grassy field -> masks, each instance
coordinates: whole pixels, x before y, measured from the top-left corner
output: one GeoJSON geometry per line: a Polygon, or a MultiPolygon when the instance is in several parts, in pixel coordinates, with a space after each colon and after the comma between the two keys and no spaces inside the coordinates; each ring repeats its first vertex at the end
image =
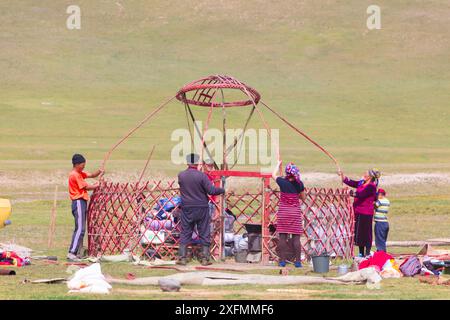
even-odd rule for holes
{"type": "MultiPolygon", "coordinates": [[[[58,202],[58,206],[54,248],[47,249],[47,236],[51,205],[51,201],[33,201],[35,202],[19,203],[14,209],[14,224],[2,230],[0,236],[0,242],[12,241],[33,248],[35,255],[57,255],[60,260],[58,265],[49,265],[37,260],[30,266],[15,269],[18,275],[11,277],[1,277],[0,299],[171,299],[329,299],[450,299],[450,294],[446,286],[435,286],[423,284],[414,278],[384,279],[380,290],[369,290],[363,285],[342,286],[336,285],[272,286],[226,286],[215,288],[196,286],[186,286],[178,293],[162,293],[157,287],[140,287],[114,284],[112,294],[107,296],[96,295],[68,294],[66,284],[23,284],[24,279],[33,280],[47,278],[68,277],[64,260],[72,229],[72,219],[69,213],[69,203],[65,201],[58,202]],[[274,292],[273,289],[297,289],[292,292],[274,292]]],[[[450,199],[436,199],[425,205],[421,198],[408,199],[409,204],[402,205],[403,199],[398,199],[400,209],[396,211],[391,220],[391,240],[420,240],[439,237],[446,233],[450,220],[450,199]],[[429,207],[441,209],[448,214],[435,214],[429,211],[429,207]],[[415,207],[413,212],[408,208],[415,207]]],[[[102,273],[123,279],[127,273],[132,273],[139,277],[171,274],[175,271],[152,270],[126,263],[102,263],[102,273]]],[[[420,248],[390,248],[392,253],[416,253],[420,248]]],[[[307,265],[301,271],[293,270],[289,273],[293,275],[311,274],[311,267],[307,265]]],[[[251,273],[277,274],[279,270],[255,270],[251,273]]],[[[327,276],[335,276],[337,272],[332,270],[327,276]]]]}
{"type": "MultiPolygon", "coordinates": [[[[443,164],[449,172],[450,113],[448,107],[449,68],[448,53],[450,49],[448,25],[450,8],[446,1],[378,1],[383,13],[382,30],[368,32],[366,25],[366,9],[371,1],[286,1],[282,3],[219,1],[212,5],[207,1],[184,1],[173,7],[165,1],[126,1],[125,14],[121,16],[115,3],[79,1],[82,12],[82,30],[68,30],[65,26],[67,1],[22,1],[18,2],[4,1],[0,4],[0,25],[3,31],[0,38],[1,100],[2,122],[0,128],[0,160],[65,160],[77,149],[92,159],[101,159],[108,148],[147,113],[186,83],[206,75],[221,73],[233,75],[259,90],[264,101],[275,107],[333,152],[345,167],[355,163],[402,166],[412,164],[423,166],[443,164]]],[[[145,159],[151,145],[158,144],[154,159],[166,160],[172,144],[169,138],[172,128],[185,127],[184,111],[179,103],[174,103],[156,122],[140,131],[114,155],[114,159],[145,159]]],[[[328,160],[302,139],[295,139],[281,123],[265,112],[272,127],[281,129],[283,158],[296,160],[306,166],[321,163],[328,164],[328,160]]],[[[229,111],[229,126],[242,127],[245,110],[229,111]]]]}
{"type": "MultiPolygon", "coordinates": [[[[450,4],[446,1],[377,0],[382,12],[382,29],[369,31],[366,27],[366,8],[373,2],[364,0],[284,1],[279,3],[256,0],[205,1],[122,1],[123,12],[115,1],[77,1],[82,13],[81,30],[68,30],[66,9],[73,1],[0,1],[0,196],[14,200],[13,226],[0,230],[0,242],[11,241],[64,258],[73,224],[66,192],[66,178],[72,153],[79,152],[87,155],[89,170],[98,167],[106,151],[142,118],[186,83],[210,74],[230,74],[257,89],[265,101],[318,141],[336,157],[346,173],[355,177],[371,166],[377,166],[386,176],[399,182],[386,184],[393,205],[392,210],[390,240],[420,240],[450,236],[450,108],[449,104],[450,70],[450,4]],[[54,187],[59,186],[56,247],[48,252],[45,243],[54,187]],[[417,180],[401,180],[416,174],[422,175],[417,180]]],[[[251,298],[345,299],[349,298],[404,299],[450,298],[448,290],[419,283],[417,279],[385,280],[381,290],[370,291],[363,286],[308,286],[292,296],[273,295],[262,287],[246,286],[216,290],[193,287],[179,294],[162,294],[158,291],[125,292],[130,289],[120,285],[110,298],[196,298],[240,299],[251,298]]],[[[187,127],[181,103],[173,102],[155,121],[141,129],[116,151],[107,166],[109,179],[124,180],[137,177],[152,146],[157,145],[147,176],[155,177],[172,176],[182,168],[170,163],[170,150],[175,144],[169,139],[173,129],[187,127]]],[[[37,299],[102,298],[94,296],[68,296],[65,285],[24,285],[21,280],[65,275],[65,265],[32,266],[18,270],[18,276],[0,279],[0,299],[32,298],[37,299]]],[[[335,167],[322,153],[293,133],[267,111],[261,110],[271,127],[280,130],[280,147],[283,160],[299,163],[304,173],[334,174],[335,167]]],[[[118,277],[130,272],[151,276],[155,271],[122,264],[117,266],[105,264],[104,271],[118,277]]],[[[247,109],[233,109],[228,112],[228,127],[242,128],[247,109]]],[[[220,111],[213,115],[212,126],[220,128],[220,111]]],[[[331,178],[322,183],[328,186],[338,186],[337,179],[331,178]]],[[[194,108],[199,119],[206,117],[206,110],[194,108]]],[[[249,127],[262,128],[255,116],[249,127]]]]}

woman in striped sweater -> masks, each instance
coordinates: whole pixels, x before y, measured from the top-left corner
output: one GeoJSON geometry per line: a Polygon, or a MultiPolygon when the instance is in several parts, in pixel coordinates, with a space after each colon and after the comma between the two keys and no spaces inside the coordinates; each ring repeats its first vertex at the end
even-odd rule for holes
{"type": "Polygon", "coordinates": [[[295,257],[295,267],[299,268],[302,267],[301,262],[301,253],[300,236],[303,232],[303,224],[302,213],[300,207],[300,199],[305,201],[306,197],[304,190],[304,186],[300,178],[299,168],[292,163],[287,164],[285,168],[285,177],[277,176],[281,164],[280,160],[272,175],[273,177],[280,188],[280,198],[277,216],[277,223],[276,230],[279,234],[278,251],[280,254],[280,258],[279,265],[283,267],[286,266],[286,256],[288,249],[287,237],[291,234],[293,242],[295,257]]]}

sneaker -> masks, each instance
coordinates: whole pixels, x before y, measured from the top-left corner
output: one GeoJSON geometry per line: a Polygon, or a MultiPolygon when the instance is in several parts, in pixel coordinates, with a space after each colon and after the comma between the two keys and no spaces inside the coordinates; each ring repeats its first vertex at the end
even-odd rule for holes
{"type": "Polygon", "coordinates": [[[359,258],[363,258],[363,254],[359,253],[358,256],[359,258]]]}
{"type": "Polygon", "coordinates": [[[187,259],[185,258],[181,258],[177,260],[176,263],[177,265],[181,265],[183,266],[187,265],[187,259]]]}
{"type": "Polygon", "coordinates": [[[281,267],[285,267],[286,265],[286,261],[279,261],[279,266],[281,267]]]}
{"type": "Polygon", "coordinates": [[[84,251],[80,254],[78,254],[78,257],[81,259],[86,259],[90,256],[89,255],[87,251],[86,249],[85,251],[84,251]]]}
{"type": "Polygon", "coordinates": [[[300,261],[296,261],[294,264],[295,268],[302,268],[302,265],[300,261]]]}
{"type": "Polygon", "coordinates": [[[72,253],[68,253],[67,258],[68,261],[71,262],[79,262],[81,261],[76,255],[72,253]]]}
{"type": "Polygon", "coordinates": [[[86,248],[83,247],[79,249],[77,256],[80,259],[86,259],[88,256],[89,258],[88,251],[86,248]]]}

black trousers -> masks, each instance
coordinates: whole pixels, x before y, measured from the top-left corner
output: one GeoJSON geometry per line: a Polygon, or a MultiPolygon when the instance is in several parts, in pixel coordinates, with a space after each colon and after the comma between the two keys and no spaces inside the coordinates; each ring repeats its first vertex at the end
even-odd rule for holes
{"type": "Polygon", "coordinates": [[[86,221],[87,201],[83,199],[72,200],[72,214],[75,220],[75,228],[73,232],[71,244],[69,250],[69,252],[76,255],[82,246],[85,232],[86,225],[86,221]]]}
{"type": "MultiPolygon", "coordinates": [[[[289,234],[285,233],[280,233],[279,235],[278,250],[280,257],[280,261],[286,261],[288,258],[288,253],[290,250],[288,242],[288,238],[289,234]]],[[[300,235],[296,234],[292,234],[292,249],[293,247],[295,257],[295,261],[301,261],[301,250],[300,235]]]]}
{"type": "Polygon", "coordinates": [[[181,217],[181,226],[180,243],[184,245],[189,245],[192,241],[192,235],[196,225],[200,239],[201,245],[210,245],[211,234],[210,223],[211,219],[209,207],[183,207],[181,217]]]}
{"type": "Polygon", "coordinates": [[[367,215],[361,214],[355,213],[355,244],[358,246],[364,246],[370,249],[372,244],[372,234],[373,232],[372,227],[373,215],[367,215]]]}

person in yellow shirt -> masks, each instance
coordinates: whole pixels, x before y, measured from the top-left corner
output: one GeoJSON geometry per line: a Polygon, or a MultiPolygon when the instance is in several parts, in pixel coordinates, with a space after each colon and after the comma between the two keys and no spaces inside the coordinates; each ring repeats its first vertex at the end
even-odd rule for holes
{"type": "Polygon", "coordinates": [[[389,231],[389,225],[387,217],[389,211],[390,203],[389,199],[386,196],[386,191],[380,188],[377,193],[378,197],[375,203],[375,212],[374,216],[375,226],[374,228],[375,232],[375,243],[378,251],[382,251],[386,252],[386,244],[389,231]]]}

